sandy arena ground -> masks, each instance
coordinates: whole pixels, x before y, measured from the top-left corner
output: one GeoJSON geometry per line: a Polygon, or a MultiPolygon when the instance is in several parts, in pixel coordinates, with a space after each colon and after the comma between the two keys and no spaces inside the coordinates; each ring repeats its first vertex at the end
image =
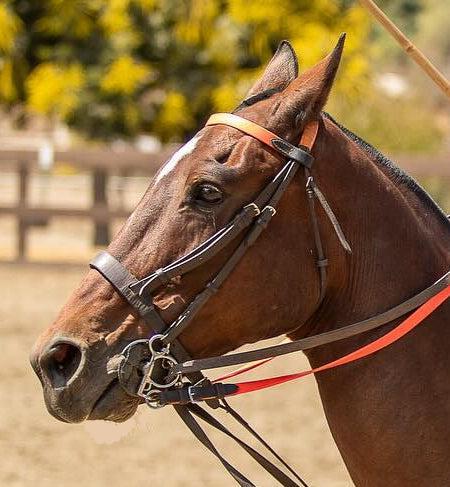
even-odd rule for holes
{"type": "MultiPolygon", "coordinates": [[[[79,268],[59,268],[2,265],[0,269],[1,302],[0,313],[1,352],[0,357],[0,485],[7,487],[63,487],[212,486],[230,486],[235,485],[215,459],[195,440],[170,408],[153,412],[143,407],[135,418],[121,425],[99,422],[76,425],[68,425],[57,422],[46,413],[39,384],[28,363],[28,353],[37,334],[52,321],[59,308],[86,270],[79,268]]],[[[240,412],[300,471],[312,487],[346,487],[352,485],[328,430],[313,379],[304,379],[296,383],[282,386],[284,394],[276,389],[251,395],[232,402],[240,412]]],[[[217,444],[241,466],[258,486],[274,486],[275,483],[262,474],[252,461],[227,441],[218,440],[217,444]]],[[[264,373],[299,370],[307,366],[304,356],[298,354],[264,369],[264,373]]]]}
{"type": "MultiPolygon", "coordinates": [[[[57,422],[45,411],[39,383],[28,363],[28,353],[36,337],[54,318],[58,310],[86,270],[82,267],[20,266],[0,264],[0,487],[122,487],[231,486],[235,484],[218,463],[194,438],[170,409],[151,411],[142,406],[136,417],[122,425],[99,422],[77,425],[68,425],[57,422]]],[[[352,485],[328,430],[313,378],[234,400],[233,404],[303,475],[311,487],[347,487],[352,485]]],[[[87,221],[55,220],[47,227],[33,229],[30,234],[29,257],[33,260],[54,260],[86,262],[95,251],[90,246],[92,227],[87,221]]],[[[53,204],[84,207],[89,205],[89,181],[85,176],[48,179],[42,176],[33,181],[29,203],[44,206],[53,204]]],[[[258,486],[274,486],[246,455],[229,442],[218,438],[217,445],[240,466],[258,486]]],[[[11,217],[0,219],[0,259],[13,259],[15,244],[15,224],[11,217]]],[[[268,375],[299,370],[308,367],[305,358],[297,354],[259,370],[254,376],[268,375]]],[[[129,180],[121,193],[129,208],[133,207],[147,184],[146,178],[129,180]]],[[[0,179],[0,202],[11,205],[16,195],[14,176],[3,175],[0,179]]],[[[118,183],[113,180],[110,189],[112,199],[117,199],[118,183]]],[[[450,212],[450,202],[444,207],[450,212]]]]}

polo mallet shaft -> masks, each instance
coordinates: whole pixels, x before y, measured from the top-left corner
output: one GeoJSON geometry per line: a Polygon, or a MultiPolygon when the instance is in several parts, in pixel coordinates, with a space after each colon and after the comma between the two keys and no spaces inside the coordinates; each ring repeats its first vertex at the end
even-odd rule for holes
{"type": "Polygon", "coordinates": [[[446,78],[430,61],[403,33],[372,0],[358,0],[397,41],[410,57],[418,64],[443,92],[448,97],[450,97],[450,82],[446,78]]]}

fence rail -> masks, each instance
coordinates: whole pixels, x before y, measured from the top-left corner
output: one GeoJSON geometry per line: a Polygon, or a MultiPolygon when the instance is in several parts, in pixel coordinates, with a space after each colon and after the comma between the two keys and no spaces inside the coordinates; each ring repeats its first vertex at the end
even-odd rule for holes
{"type": "MultiPolygon", "coordinates": [[[[91,208],[31,207],[29,203],[29,190],[31,174],[39,169],[38,151],[14,150],[0,150],[0,171],[15,171],[18,175],[18,198],[14,205],[0,207],[0,216],[14,216],[16,221],[17,243],[15,262],[27,262],[27,235],[31,227],[46,225],[53,217],[78,218],[88,218],[94,223],[94,245],[106,245],[110,239],[110,225],[114,219],[127,217],[130,212],[124,208],[111,209],[107,196],[108,180],[112,174],[127,175],[134,173],[145,175],[153,175],[178,147],[173,145],[164,147],[159,153],[150,154],[129,150],[121,152],[102,149],[82,149],[55,152],[54,157],[58,164],[67,163],[79,170],[89,171],[91,179],[91,208]]],[[[415,177],[437,176],[450,179],[450,155],[443,154],[435,156],[402,156],[393,158],[399,166],[415,177]]]]}

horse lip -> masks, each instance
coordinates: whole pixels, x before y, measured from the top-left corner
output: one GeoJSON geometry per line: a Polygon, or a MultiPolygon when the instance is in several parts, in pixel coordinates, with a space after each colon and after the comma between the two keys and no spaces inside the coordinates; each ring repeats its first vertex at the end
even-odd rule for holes
{"type": "Polygon", "coordinates": [[[62,422],[67,424],[71,424],[72,422],[68,420],[59,414],[56,410],[47,408],[50,414],[56,419],[62,422]]]}
{"type": "Polygon", "coordinates": [[[43,385],[44,387],[44,382],[41,369],[39,365],[39,363],[38,356],[32,351],[29,357],[29,361],[32,368],[35,373],[38,377],[42,387],[43,385]]]}
{"type": "Polygon", "coordinates": [[[108,395],[110,391],[114,389],[115,387],[120,385],[117,377],[115,377],[115,378],[111,380],[104,390],[101,393],[93,405],[89,414],[88,417],[93,413],[104,398],[108,395]]]}

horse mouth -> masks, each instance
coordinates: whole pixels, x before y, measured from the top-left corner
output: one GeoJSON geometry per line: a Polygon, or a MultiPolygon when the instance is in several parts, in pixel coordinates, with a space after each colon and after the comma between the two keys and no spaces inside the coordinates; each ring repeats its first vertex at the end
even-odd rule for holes
{"type": "Polygon", "coordinates": [[[106,420],[116,422],[123,422],[130,418],[135,412],[140,402],[137,398],[128,395],[121,386],[117,378],[114,378],[107,386],[96,400],[87,418],[89,420],[106,420]]]}

